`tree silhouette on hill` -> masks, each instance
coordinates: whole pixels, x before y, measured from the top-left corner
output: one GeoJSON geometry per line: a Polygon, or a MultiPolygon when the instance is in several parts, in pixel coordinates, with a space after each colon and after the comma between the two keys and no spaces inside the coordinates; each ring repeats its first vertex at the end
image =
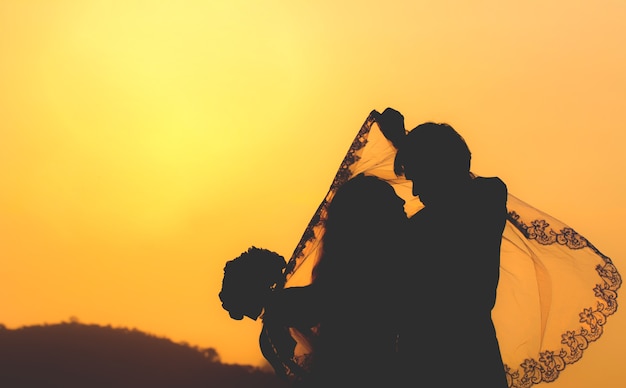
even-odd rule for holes
{"type": "Polygon", "coordinates": [[[281,380],[271,371],[247,365],[222,364],[214,348],[201,349],[184,344],[177,344],[168,339],[156,337],[134,329],[82,324],[73,319],[70,323],[28,326],[15,329],[8,329],[0,323],[0,386],[8,388],[191,388],[217,387],[222,388],[276,388],[287,387],[287,383],[281,380]]]}

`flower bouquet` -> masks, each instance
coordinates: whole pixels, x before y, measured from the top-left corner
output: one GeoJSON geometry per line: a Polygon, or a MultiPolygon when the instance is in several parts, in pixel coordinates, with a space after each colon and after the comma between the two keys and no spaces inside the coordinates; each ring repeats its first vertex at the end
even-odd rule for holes
{"type": "Polygon", "coordinates": [[[219,296],[223,308],[229,312],[230,317],[236,320],[241,320],[245,316],[255,320],[260,316],[264,308],[267,298],[273,289],[284,284],[283,268],[287,265],[284,257],[275,252],[265,249],[252,246],[238,257],[227,262],[224,268],[224,275],[219,296]]]}

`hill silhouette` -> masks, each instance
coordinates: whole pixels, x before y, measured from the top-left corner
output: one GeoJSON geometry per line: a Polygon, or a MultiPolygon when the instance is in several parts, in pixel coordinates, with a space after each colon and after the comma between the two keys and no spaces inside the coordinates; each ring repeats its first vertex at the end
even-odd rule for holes
{"type": "Polygon", "coordinates": [[[16,329],[8,329],[0,323],[0,387],[7,388],[214,388],[276,388],[287,387],[286,383],[274,375],[273,371],[246,365],[222,364],[214,348],[202,349],[155,336],[133,329],[81,324],[74,320],[66,323],[27,326],[16,329]]]}

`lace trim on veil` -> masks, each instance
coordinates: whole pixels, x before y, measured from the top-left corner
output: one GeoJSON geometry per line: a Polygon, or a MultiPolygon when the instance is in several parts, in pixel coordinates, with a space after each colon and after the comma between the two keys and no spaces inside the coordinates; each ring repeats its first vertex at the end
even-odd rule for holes
{"type": "Polygon", "coordinates": [[[509,387],[524,388],[543,382],[553,382],[567,366],[579,361],[590,344],[601,337],[608,317],[617,311],[617,292],[622,282],[621,276],[610,258],[601,253],[594,245],[572,228],[526,204],[509,194],[508,219],[503,238],[503,250],[501,260],[501,279],[498,291],[498,299],[492,315],[497,329],[509,387]],[[504,274],[509,261],[517,259],[504,244],[511,245],[514,234],[521,234],[526,241],[527,247],[526,258],[533,261],[537,277],[528,279],[529,284],[536,282],[540,301],[536,306],[541,312],[541,316],[525,317],[518,313],[515,318],[507,315],[510,311],[505,313],[507,301],[512,297],[506,289],[511,287],[504,274]],[[521,322],[538,322],[542,322],[540,332],[535,332],[535,347],[529,346],[524,352],[512,350],[515,346],[521,344],[522,337],[516,339],[508,329],[521,322]],[[534,213],[535,217],[524,218],[517,212],[534,213]],[[540,246],[550,250],[541,254],[540,246]]]}
{"type": "MultiPolygon", "coordinates": [[[[528,388],[535,384],[554,381],[566,366],[580,360],[585,349],[601,336],[608,317],[617,311],[617,291],[621,285],[621,277],[610,258],[604,255],[586,239],[571,228],[553,217],[525,203],[509,193],[507,205],[508,217],[503,235],[501,254],[501,269],[496,304],[492,313],[510,388],[528,388]]],[[[335,176],[328,192],[307,226],[285,269],[285,287],[310,284],[312,270],[319,256],[319,241],[324,232],[324,223],[327,207],[338,187],[354,176],[362,172],[387,180],[406,202],[405,209],[409,217],[423,206],[412,194],[410,182],[396,176],[393,171],[394,147],[381,133],[370,114],[356,135],[335,176]]],[[[263,353],[279,374],[283,373],[287,378],[298,379],[307,373],[309,342],[316,334],[312,329],[271,327],[265,324],[261,336],[261,342],[263,353]]]]}
{"type": "Polygon", "coordinates": [[[328,206],[337,189],[353,176],[356,175],[351,171],[351,167],[355,165],[361,159],[360,152],[366,145],[368,141],[368,137],[373,121],[372,115],[368,117],[355,137],[338,170],[331,184],[330,189],[307,226],[287,265],[285,272],[285,276],[287,281],[292,277],[304,260],[310,259],[310,255],[316,248],[323,233],[323,225],[328,206]]]}

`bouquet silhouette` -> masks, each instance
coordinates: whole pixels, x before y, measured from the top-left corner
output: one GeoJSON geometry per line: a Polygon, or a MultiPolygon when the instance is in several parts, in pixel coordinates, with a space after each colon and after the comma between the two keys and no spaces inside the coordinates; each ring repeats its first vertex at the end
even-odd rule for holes
{"type": "Polygon", "coordinates": [[[278,284],[282,285],[284,281],[283,269],[287,266],[284,257],[272,251],[252,246],[238,257],[227,262],[224,268],[224,275],[219,296],[223,308],[229,312],[230,317],[236,320],[241,320],[245,316],[255,320],[261,315],[267,298],[271,292],[278,284]]]}

